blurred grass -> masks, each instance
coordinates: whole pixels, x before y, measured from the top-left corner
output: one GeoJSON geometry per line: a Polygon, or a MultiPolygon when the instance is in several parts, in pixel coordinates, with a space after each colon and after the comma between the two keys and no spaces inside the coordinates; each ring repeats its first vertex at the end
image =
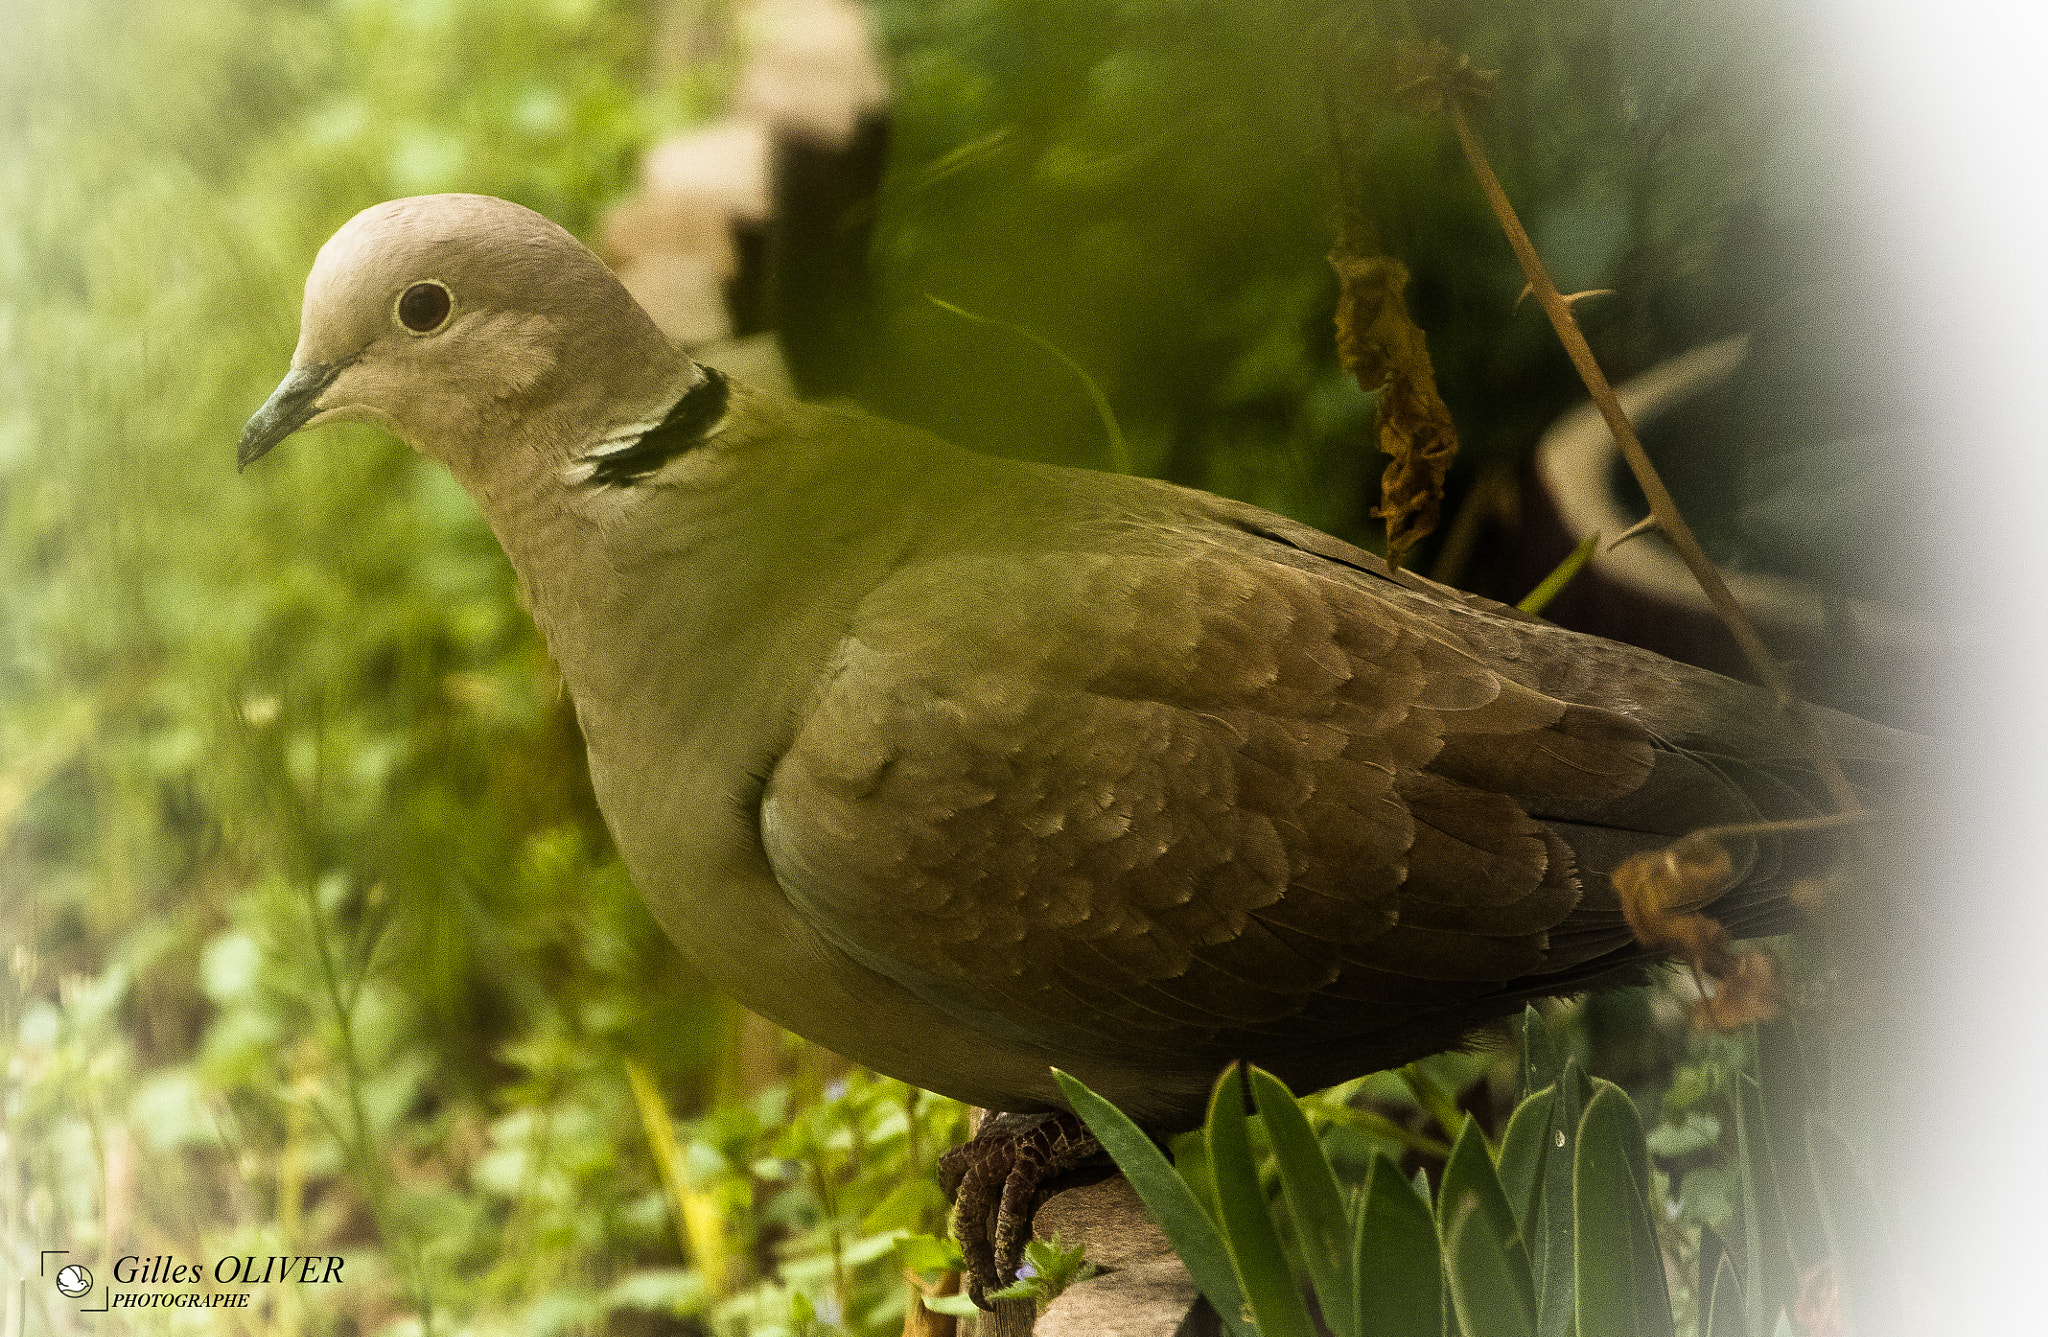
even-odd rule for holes
{"type": "MultiPolygon", "coordinates": [[[[0,621],[0,933],[9,945],[4,1243],[21,1276],[44,1248],[68,1248],[106,1280],[116,1255],[344,1252],[349,1284],[260,1296],[261,1317],[215,1311],[222,1330],[373,1331],[496,1317],[526,1330],[588,1324],[618,1305],[665,1313],[673,1294],[608,1289],[674,1256],[620,1059],[635,1054],[693,1109],[701,1108],[722,1006],[680,966],[618,868],[587,793],[573,722],[491,537],[454,485],[375,432],[317,432],[260,477],[235,478],[230,455],[240,421],[285,367],[308,257],[355,210],[392,195],[461,187],[509,196],[580,227],[624,185],[646,137],[699,115],[716,88],[637,88],[644,27],[612,6],[210,3],[10,5],[0,250],[0,505],[5,619],[0,621]]],[[[50,1328],[68,1330],[38,1288],[25,1294],[50,1328]]]]}
{"type": "MultiPolygon", "coordinates": [[[[328,1333],[787,1330],[802,1308],[849,1332],[890,1331],[905,1301],[890,1242],[940,1226],[931,1157],[962,1131],[959,1107],[792,1048],[785,1079],[746,1099],[734,1092],[734,1014],[683,969],[618,868],[587,790],[574,723],[491,535],[451,481],[375,431],[324,428],[236,478],[235,435],[287,364],[304,272],[320,242],[354,211],[390,196],[458,188],[515,198],[586,234],[651,140],[720,106],[724,65],[649,86],[650,8],[597,1],[386,0],[6,3],[0,114],[0,934],[9,973],[0,991],[0,1250],[28,1278],[42,1249],[70,1249],[105,1281],[120,1254],[345,1253],[347,1285],[264,1289],[252,1310],[136,1315],[136,1329],[328,1333]],[[683,1254],[625,1061],[640,1063],[675,1121],[682,1180],[724,1214],[732,1283],[718,1293],[683,1254]]],[[[1358,87],[1356,11],[1326,0],[1261,7],[893,0],[878,7],[899,84],[894,148],[875,216],[877,293],[854,382],[872,405],[995,451],[1099,464],[1102,431],[1082,382],[1020,339],[937,312],[924,293],[1041,334],[1103,386],[1142,471],[1218,488],[1364,540],[1377,463],[1361,450],[1370,405],[1336,366],[1329,335],[1329,178],[1350,180],[1418,279],[1412,292],[1473,460],[1512,459],[1573,391],[1541,326],[1506,315],[1520,278],[1436,134],[1398,119],[1362,128],[1363,161],[1329,162],[1322,89],[1358,87]]],[[[1587,313],[1623,373],[1736,321],[1771,195],[1746,138],[1769,110],[1720,93],[1714,120],[1657,71],[1661,12],[1576,0],[1533,22],[1451,2],[1417,7],[1450,38],[1519,73],[1494,120],[1509,186],[1575,286],[1628,276],[1623,298],[1587,313]],[[1670,106],[1623,97],[1656,85],[1670,106]]],[[[74,1331],[70,1308],[43,1283],[26,1287],[25,1331],[74,1331]]],[[[1361,1164],[1378,1142],[1361,1133],[1340,1153],[1361,1164]]],[[[1453,1060],[1460,1087],[1486,1065],[1453,1060]]]]}

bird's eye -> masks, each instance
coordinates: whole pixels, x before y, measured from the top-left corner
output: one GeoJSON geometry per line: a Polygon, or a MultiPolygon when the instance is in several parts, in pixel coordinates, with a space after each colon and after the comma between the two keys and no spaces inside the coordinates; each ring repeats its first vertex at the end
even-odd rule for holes
{"type": "Polygon", "coordinates": [[[398,300],[396,311],[399,321],[409,330],[419,334],[431,333],[445,323],[452,309],[452,296],[447,288],[436,282],[421,282],[408,287],[398,300]]]}

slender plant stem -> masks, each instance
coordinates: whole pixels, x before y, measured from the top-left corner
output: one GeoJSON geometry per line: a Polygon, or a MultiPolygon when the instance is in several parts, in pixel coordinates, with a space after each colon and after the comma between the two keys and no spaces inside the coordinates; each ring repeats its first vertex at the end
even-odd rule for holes
{"type": "Polygon", "coordinates": [[[839,1306],[841,1322],[851,1312],[852,1286],[845,1259],[841,1225],[837,1215],[837,1197],[824,1161],[824,1149],[820,1147],[819,1158],[812,1167],[818,1196],[825,1215],[831,1254],[834,1297],[839,1306]]]}
{"type": "MultiPolygon", "coordinates": [[[[376,1149],[375,1136],[362,1093],[367,1078],[354,1032],[353,1013],[364,980],[359,976],[353,989],[343,983],[318,893],[318,870],[323,862],[320,814],[324,809],[327,752],[324,701],[315,700],[313,773],[309,796],[295,808],[296,847],[302,867],[297,881],[305,903],[324,990],[334,1014],[340,1048],[352,1136],[344,1136],[338,1124],[316,1100],[311,1104],[348,1156],[354,1158],[378,1230],[395,1253],[412,1283],[424,1337],[433,1337],[435,1326],[433,1298],[422,1250],[415,1236],[399,1222],[391,1198],[389,1177],[376,1149]]],[[[366,977],[370,961],[360,962],[361,974],[366,977]]]]}
{"type": "Polygon", "coordinates": [[[1418,1063],[1412,1062],[1398,1070],[1420,1106],[1437,1121],[1450,1141],[1455,1142],[1469,1115],[1457,1106],[1455,1098],[1429,1075],[1418,1063]]]}
{"type": "Polygon", "coordinates": [[[1515,606],[1521,611],[1534,616],[1540,613],[1596,555],[1601,536],[1597,532],[1590,535],[1527,595],[1515,606]]]}
{"type": "Polygon", "coordinates": [[[1716,840],[1754,835],[1777,834],[1833,830],[1872,823],[1878,814],[1863,810],[1800,818],[1729,824],[1699,828],[1687,834],[1686,840],[1716,840]]]}
{"type": "Polygon", "coordinates": [[[1449,1143],[1409,1129],[1386,1116],[1370,1111],[1342,1107],[1328,1111],[1327,1117],[1333,1122],[1345,1124],[1376,1136],[1395,1141],[1423,1155],[1447,1160],[1453,1150],[1449,1143]]]}
{"type": "Polygon", "coordinates": [[[383,1235],[395,1248],[413,1284],[424,1336],[431,1337],[435,1330],[433,1302],[424,1263],[411,1232],[398,1222],[390,1198],[390,1182],[376,1149],[375,1136],[362,1094],[366,1076],[354,1034],[352,1001],[342,983],[314,882],[309,879],[301,884],[324,988],[335,1016],[347,1098],[351,1136],[338,1139],[355,1160],[365,1188],[370,1195],[372,1215],[383,1235]]]}
{"type": "Polygon", "coordinates": [[[1051,341],[1025,326],[975,313],[927,293],[927,300],[942,309],[974,322],[996,326],[1022,336],[1053,356],[1079,379],[1096,411],[1105,431],[1115,472],[1127,475],[1135,473],[1128,447],[1112,407],[1097,383],[1079,363],[1051,341]]]}
{"type": "Polygon", "coordinates": [[[1498,179],[1455,92],[1447,91],[1444,103],[1463,152],[1524,271],[1532,291],[1544,309],[1648,500],[1652,517],[1699,584],[1765,688],[1770,691],[1800,745],[1812,761],[1836,808],[1845,813],[1861,812],[1861,804],[1842,767],[1810,720],[1783,665],[1774,657],[1704,551],[1648,457],[1618,399],[1578,327],[1567,300],[1552,281],[1498,179]]]}

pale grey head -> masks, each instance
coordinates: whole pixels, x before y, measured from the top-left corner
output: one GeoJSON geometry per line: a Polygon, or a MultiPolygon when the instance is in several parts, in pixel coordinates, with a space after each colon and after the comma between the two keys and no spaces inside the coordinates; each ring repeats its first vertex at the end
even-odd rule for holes
{"type": "Polygon", "coordinates": [[[502,452],[549,454],[623,414],[644,413],[689,374],[688,365],[598,258],[562,228],[529,209],[487,196],[448,194],[393,200],[358,213],[322,247],[306,283],[300,339],[288,375],[247,425],[238,447],[238,464],[244,468],[301,427],[335,421],[375,421],[465,478],[491,473],[502,452]]]}

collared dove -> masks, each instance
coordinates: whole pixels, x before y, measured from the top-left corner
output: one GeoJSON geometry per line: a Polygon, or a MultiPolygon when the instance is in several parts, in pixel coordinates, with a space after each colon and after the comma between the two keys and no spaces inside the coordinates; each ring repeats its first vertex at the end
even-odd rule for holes
{"type": "MultiPolygon", "coordinates": [[[[313,264],[293,366],[239,443],[244,467],[304,425],[369,418],[445,465],[476,500],[510,558],[576,705],[597,797],[635,882],[684,955],[751,1009],[862,1064],[995,1111],[1057,1111],[1056,1064],[1157,1129],[1192,1126],[1220,1066],[1245,1058],[1304,1090],[1440,1050],[1526,999],[1639,978],[1643,961],[1606,870],[1702,825],[1811,811],[1812,778],[1762,691],[1623,645],[1572,633],[1430,582],[1280,515],[1161,482],[978,457],[913,429],[845,410],[770,399],[684,358],[583,245],[535,212],[485,196],[441,195],[379,204],[342,226],[313,264]]],[[[1735,886],[1709,908],[1738,934],[1785,927],[1792,844],[1759,839],[1739,848],[1735,886]]],[[[1900,758],[1909,736],[1816,710],[1835,751],[1854,764],[1900,758]]]]}

